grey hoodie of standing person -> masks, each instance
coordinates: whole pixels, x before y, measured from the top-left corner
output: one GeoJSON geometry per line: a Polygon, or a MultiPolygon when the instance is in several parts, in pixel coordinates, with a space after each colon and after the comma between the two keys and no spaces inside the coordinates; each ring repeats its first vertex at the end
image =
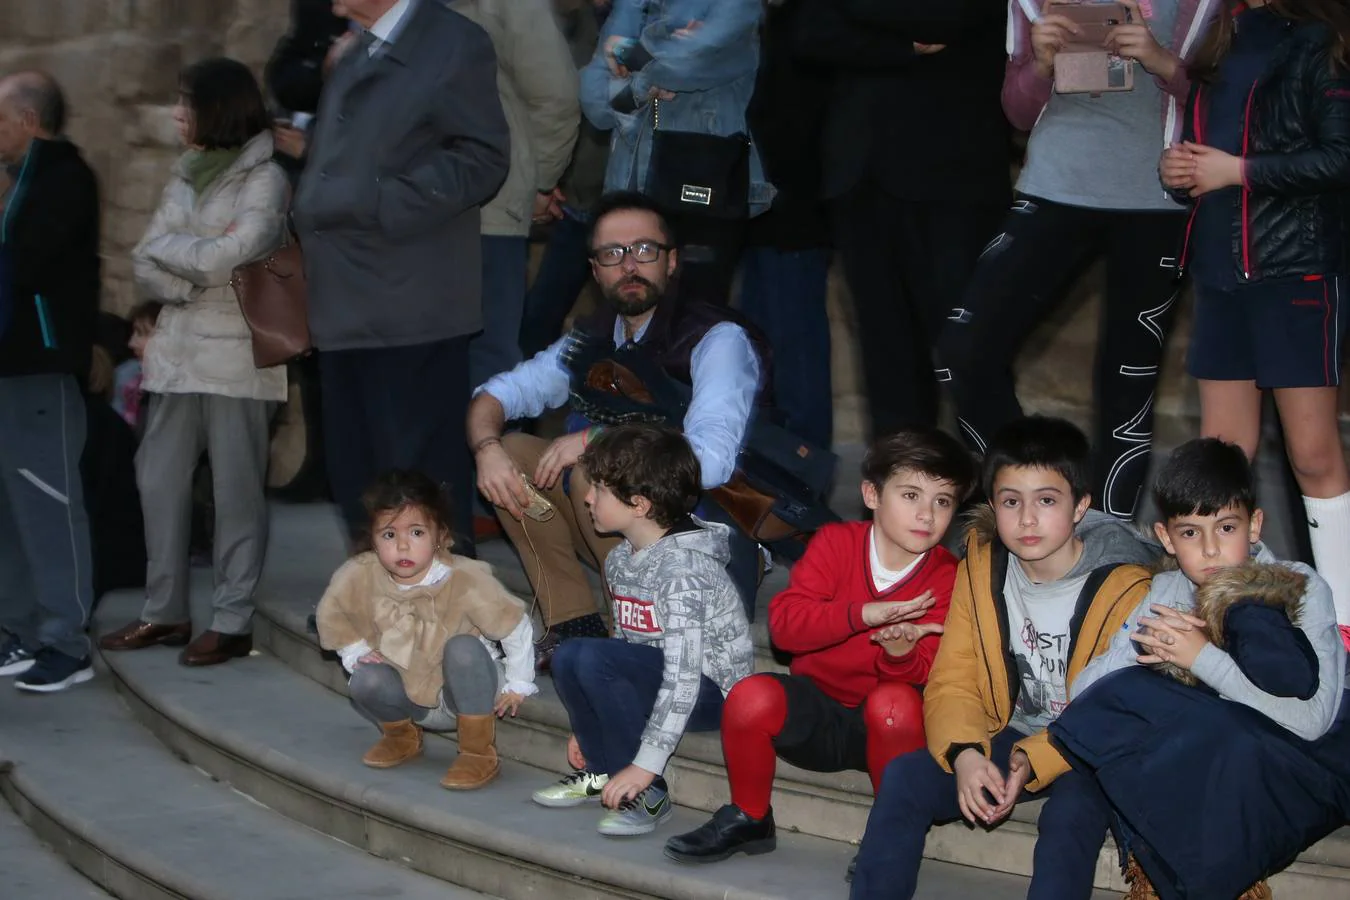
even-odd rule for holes
{"type": "Polygon", "coordinates": [[[717,684],[724,697],[737,681],[753,673],[754,653],[749,624],[740,595],[724,568],[730,558],[728,525],[709,523],[691,517],[692,527],[678,529],[639,551],[626,540],[607,554],[604,576],[613,598],[613,619],[617,639],[660,648],[665,656],[662,683],[632,764],[659,776],[679,742],[697,702],[703,674],[717,684]]]}
{"type": "MultiPolygon", "coordinates": [[[[1283,566],[1306,578],[1306,586],[1300,600],[1297,626],[1311,643],[1318,665],[1318,687],[1310,699],[1274,696],[1261,690],[1251,682],[1228,653],[1211,643],[1203,648],[1189,672],[1225,699],[1251,707],[1304,740],[1314,740],[1326,734],[1336,719],[1346,687],[1347,655],[1338,630],[1332,593],[1326,582],[1310,567],[1300,562],[1280,561],[1260,542],[1252,546],[1251,558],[1257,564],[1283,566]]],[[[1152,615],[1151,606],[1160,605],[1186,612],[1194,611],[1196,586],[1178,569],[1154,575],[1149,593],[1115,637],[1109,649],[1089,663],[1070,686],[1070,701],[1082,695],[1090,686],[1115,671],[1139,664],[1134,638],[1140,630],[1139,618],[1152,615]]]]}

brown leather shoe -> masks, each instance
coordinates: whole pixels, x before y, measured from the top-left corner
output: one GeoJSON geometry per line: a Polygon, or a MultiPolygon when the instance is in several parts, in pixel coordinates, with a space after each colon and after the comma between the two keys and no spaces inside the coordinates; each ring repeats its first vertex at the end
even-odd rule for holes
{"type": "Polygon", "coordinates": [[[471,790],[481,787],[497,777],[500,771],[499,759],[495,746],[495,715],[460,715],[457,719],[459,754],[440,782],[443,787],[450,790],[471,790]]]}
{"type": "Polygon", "coordinates": [[[252,634],[230,635],[208,630],[201,634],[186,647],[179,657],[180,664],[192,667],[219,665],[232,659],[248,656],[252,649],[252,634]]]}
{"type": "Polygon", "coordinates": [[[363,756],[362,763],[371,768],[383,769],[395,767],[420,756],[423,750],[423,729],[408,719],[399,721],[379,724],[384,736],[363,756]]]}
{"type": "Polygon", "coordinates": [[[122,628],[104,635],[99,641],[99,647],[104,650],[113,651],[137,650],[156,645],[179,646],[187,644],[191,637],[191,623],[171,625],[154,624],[138,620],[130,623],[122,628]]]}

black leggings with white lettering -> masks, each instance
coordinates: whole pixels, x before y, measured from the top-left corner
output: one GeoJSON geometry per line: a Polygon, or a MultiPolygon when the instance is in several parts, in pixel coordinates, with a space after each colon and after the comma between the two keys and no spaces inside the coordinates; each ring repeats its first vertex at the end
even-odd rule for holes
{"type": "MultiPolygon", "coordinates": [[[[1096,345],[1093,506],[1120,517],[1131,517],[1148,468],[1152,434],[1154,388],[1180,290],[1176,262],[1186,218],[1185,211],[1112,211],[1069,206],[1024,196],[1015,201],[1001,232],[982,254],[961,307],[952,311],[940,345],[938,376],[952,391],[963,436],[980,453],[1000,426],[1023,414],[1015,392],[1012,365],[1030,334],[1053,313],[1078,278],[1097,258],[1104,258],[1106,286],[1096,345]]],[[[1058,381],[1075,381],[1088,375],[1065,366],[1055,373],[1058,381]]]]}

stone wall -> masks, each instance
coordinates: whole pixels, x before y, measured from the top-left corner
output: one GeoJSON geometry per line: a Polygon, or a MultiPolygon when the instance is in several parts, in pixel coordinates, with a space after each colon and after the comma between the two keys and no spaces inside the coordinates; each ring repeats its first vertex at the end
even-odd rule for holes
{"type": "Polygon", "coordinates": [[[0,73],[35,67],[51,72],[66,90],[71,116],[68,131],[98,173],[104,196],[105,309],[126,313],[137,301],[131,279],[128,252],[144,231],[178,151],[170,111],[176,97],[178,73],[185,64],[214,55],[229,55],[260,68],[288,21],[288,0],[0,0],[0,73]]]}
{"type": "MultiPolygon", "coordinates": [[[[105,197],[105,309],[123,313],[137,303],[127,253],[144,231],[176,154],[170,108],[176,96],[177,74],[183,65],[210,55],[229,55],[259,70],[287,24],[288,0],[0,0],[0,73],[33,66],[53,72],[68,92],[72,116],[69,133],[85,151],[100,177],[105,197]]],[[[1096,342],[1099,272],[1085,278],[1054,320],[1041,327],[1019,366],[1019,384],[1029,410],[1058,413],[1085,421],[1089,410],[1093,348],[1096,342]]],[[[837,441],[858,441],[866,433],[865,405],[860,397],[854,325],[842,280],[832,279],[830,310],[833,335],[837,441]]],[[[1189,419],[1197,410],[1193,383],[1181,376],[1185,326],[1172,340],[1157,408],[1164,415],[1189,419]]]]}

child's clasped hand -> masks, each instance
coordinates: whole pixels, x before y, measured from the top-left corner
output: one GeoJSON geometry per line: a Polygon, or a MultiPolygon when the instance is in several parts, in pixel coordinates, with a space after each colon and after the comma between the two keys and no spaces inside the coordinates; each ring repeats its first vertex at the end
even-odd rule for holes
{"type": "Polygon", "coordinates": [[[1200,653],[1209,642],[1204,630],[1206,626],[1205,621],[1194,616],[1169,607],[1155,604],[1151,606],[1154,617],[1143,617],[1139,618],[1140,632],[1133,638],[1138,643],[1150,651],[1137,657],[1141,664],[1169,663],[1190,671],[1200,653]]]}

